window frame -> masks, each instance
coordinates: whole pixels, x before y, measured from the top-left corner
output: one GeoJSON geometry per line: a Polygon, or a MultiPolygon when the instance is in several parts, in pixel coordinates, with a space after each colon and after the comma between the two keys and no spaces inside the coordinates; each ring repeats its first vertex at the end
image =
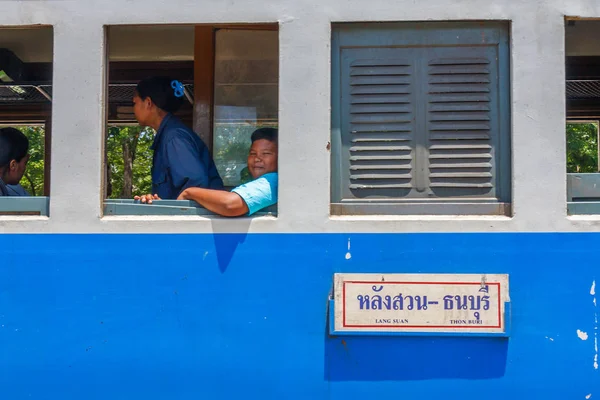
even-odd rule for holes
{"type": "MultiPolygon", "coordinates": [[[[193,79],[194,85],[191,128],[203,140],[212,156],[214,148],[214,118],[216,43],[216,32],[221,29],[238,30],[266,30],[279,32],[279,23],[200,24],[174,23],[165,25],[182,26],[190,26],[194,28],[194,52],[193,79]]],[[[182,216],[186,217],[193,216],[220,217],[192,201],[169,200],[155,201],[152,205],[142,204],[131,199],[110,199],[106,198],[107,184],[107,168],[105,138],[103,138],[103,185],[101,189],[102,199],[102,218],[109,217],[136,216],[182,216]]],[[[106,45],[105,55],[107,68],[105,70],[105,114],[103,132],[105,136],[109,126],[117,125],[136,124],[135,120],[121,120],[109,119],[108,115],[109,107],[108,88],[112,84],[109,77],[110,67],[110,57],[109,40],[111,27],[120,27],[124,25],[104,25],[106,45]]],[[[250,218],[264,216],[277,216],[277,204],[253,214],[250,218]]],[[[158,24],[146,24],[151,27],[158,24]]]]}

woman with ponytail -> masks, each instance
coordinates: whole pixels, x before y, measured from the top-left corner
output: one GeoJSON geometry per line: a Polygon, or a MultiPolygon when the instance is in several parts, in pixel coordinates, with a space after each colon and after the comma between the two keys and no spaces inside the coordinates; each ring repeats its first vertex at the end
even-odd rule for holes
{"type": "Polygon", "coordinates": [[[172,114],[182,106],[184,99],[184,88],[180,82],[166,77],[154,77],[139,81],[133,100],[133,110],[138,123],[142,126],[149,126],[157,132],[151,147],[154,152],[152,168],[152,195],[135,196],[135,200],[152,203],[152,199],[176,199],[182,191],[189,187],[197,187],[213,189],[223,189],[223,183],[219,175],[215,164],[206,145],[196,134],[172,114]]]}

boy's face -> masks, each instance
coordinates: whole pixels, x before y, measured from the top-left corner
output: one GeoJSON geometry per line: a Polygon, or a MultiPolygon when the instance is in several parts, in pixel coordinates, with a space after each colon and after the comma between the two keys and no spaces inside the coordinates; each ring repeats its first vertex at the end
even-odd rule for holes
{"type": "Polygon", "coordinates": [[[277,144],[265,139],[260,139],[253,142],[248,157],[248,168],[250,173],[254,179],[271,172],[276,172],[278,167],[278,153],[277,144]]]}

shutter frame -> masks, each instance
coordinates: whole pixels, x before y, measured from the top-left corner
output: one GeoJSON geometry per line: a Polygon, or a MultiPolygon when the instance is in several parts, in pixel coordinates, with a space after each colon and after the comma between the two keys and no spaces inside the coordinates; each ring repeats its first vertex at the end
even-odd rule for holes
{"type": "MultiPolygon", "coordinates": [[[[464,204],[465,214],[499,214],[510,215],[510,116],[508,22],[487,22],[480,23],[457,23],[453,22],[334,24],[332,50],[332,214],[361,214],[456,214],[456,208],[464,204]],[[387,58],[405,58],[402,54],[409,54],[413,69],[411,142],[412,142],[410,190],[379,195],[356,196],[348,188],[352,181],[350,177],[357,167],[351,165],[348,140],[350,135],[346,120],[351,117],[347,106],[344,110],[344,85],[350,78],[350,70],[343,70],[344,57],[348,50],[365,54],[396,50],[387,54],[387,58]],[[455,94],[441,91],[433,96],[430,92],[432,86],[456,89],[458,80],[473,101],[469,103],[449,102],[455,94]],[[472,129],[463,129],[462,137],[444,141],[440,140],[443,124],[453,129],[460,126],[472,129]],[[474,129],[490,123],[491,140],[485,140],[485,129],[474,129]],[[452,168],[457,163],[465,163],[466,169],[452,168]],[[443,121],[429,121],[445,114],[443,121]],[[474,67],[481,69],[479,74],[472,74],[474,67]],[[491,92],[479,90],[486,85],[491,92]],[[494,101],[486,101],[490,95],[494,101]]],[[[362,123],[381,117],[369,113],[377,109],[382,114],[393,112],[393,107],[383,101],[378,109],[355,101],[355,113],[362,123]]],[[[381,63],[380,74],[385,78],[380,83],[394,83],[394,71],[384,66],[387,61],[373,56],[371,63],[381,63]]],[[[368,171],[362,170],[363,180],[369,181],[368,171]]],[[[384,100],[391,95],[387,94],[379,99],[384,100]]],[[[377,144],[393,146],[383,141],[377,144]]],[[[360,138],[354,143],[361,146],[360,138]]]]}

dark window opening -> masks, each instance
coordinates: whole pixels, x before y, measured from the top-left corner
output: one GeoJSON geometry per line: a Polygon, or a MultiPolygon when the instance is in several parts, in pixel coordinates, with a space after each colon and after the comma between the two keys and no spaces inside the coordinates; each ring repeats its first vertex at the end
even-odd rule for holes
{"type": "Polygon", "coordinates": [[[50,188],[50,167],[52,87],[53,33],[52,27],[23,28],[19,27],[2,27],[0,31],[0,128],[13,127],[22,132],[29,141],[27,165],[18,184],[8,184],[8,195],[0,197],[0,215],[48,215],[50,188]]]}
{"type": "Polygon", "coordinates": [[[108,50],[107,124],[105,144],[105,215],[149,214],[164,215],[180,214],[199,215],[211,213],[191,202],[168,200],[152,203],[157,207],[145,207],[133,201],[133,196],[151,193],[152,142],[155,134],[153,129],[140,127],[134,115],[132,101],[137,83],[144,78],[166,75],[183,83],[185,96],[184,104],[174,115],[197,134],[209,149],[226,190],[249,180],[246,161],[250,145],[250,134],[259,127],[278,127],[278,28],[276,24],[264,25],[197,25],[113,26],[107,28],[108,50]]]}
{"type": "Polygon", "coordinates": [[[600,20],[567,19],[565,23],[566,85],[566,114],[567,118],[565,134],[566,142],[567,204],[568,215],[586,214],[600,214],[600,177],[598,123],[600,119],[600,46],[595,38],[600,32],[600,20]]]}

